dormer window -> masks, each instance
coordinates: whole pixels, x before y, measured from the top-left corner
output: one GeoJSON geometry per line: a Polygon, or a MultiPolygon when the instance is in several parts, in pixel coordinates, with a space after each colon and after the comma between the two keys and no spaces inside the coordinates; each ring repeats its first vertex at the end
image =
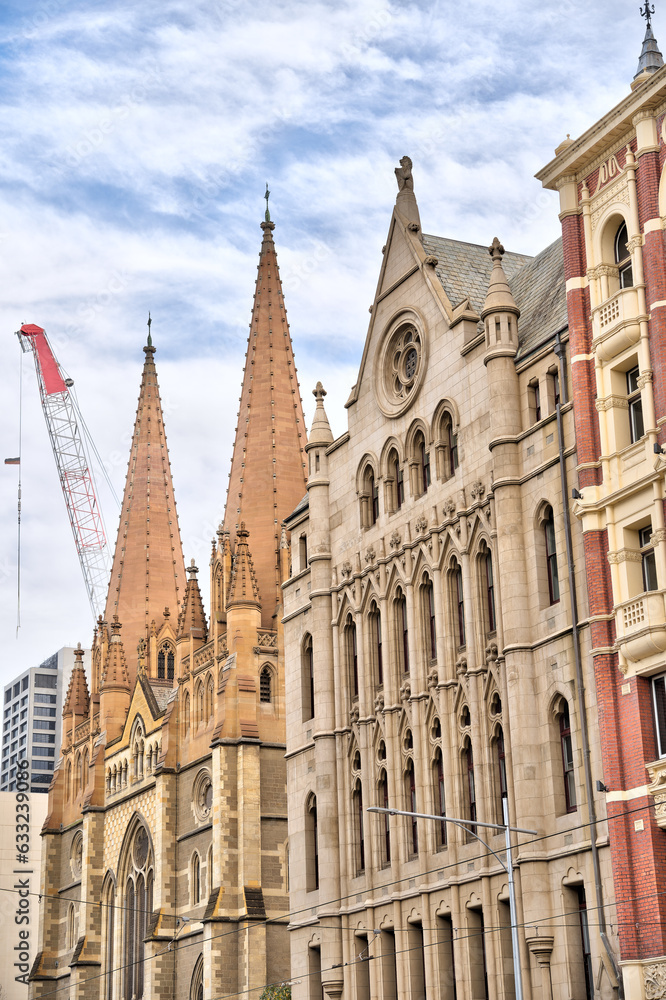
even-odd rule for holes
{"type": "Polygon", "coordinates": [[[620,226],[616,234],[615,241],[615,263],[617,264],[619,272],[620,288],[627,288],[633,286],[633,273],[631,256],[631,252],[628,246],[628,232],[626,223],[624,221],[620,226]]]}

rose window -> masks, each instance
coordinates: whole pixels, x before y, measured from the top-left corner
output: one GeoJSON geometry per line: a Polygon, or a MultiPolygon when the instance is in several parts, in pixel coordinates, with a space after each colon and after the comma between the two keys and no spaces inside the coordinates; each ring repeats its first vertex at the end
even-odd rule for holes
{"type": "Polygon", "coordinates": [[[413,328],[409,328],[402,332],[395,343],[391,359],[391,374],[393,393],[395,397],[402,400],[406,399],[412,390],[419,368],[421,357],[421,338],[413,328]]]}

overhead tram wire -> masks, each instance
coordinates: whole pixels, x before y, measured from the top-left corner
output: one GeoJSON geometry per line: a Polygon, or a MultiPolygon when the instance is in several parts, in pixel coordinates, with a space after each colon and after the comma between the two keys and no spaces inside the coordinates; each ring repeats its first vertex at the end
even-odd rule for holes
{"type": "MultiPolygon", "coordinates": [[[[317,903],[316,907],[310,906],[275,917],[255,922],[242,929],[242,932],[247,933],[255,927],[264,927],[269,924],[284,923],[287,919],[302,913],[311,913],[312,909],[327,906],[349,899],[357,893],[353,893],[336,899],[317,903]]],[[[109,909],[116,909],[125,910],[129,908],[115,904],[111,906],[98,900],[74,900],[56,895],[32,892],[28,895],[61,900],[68,903],[73,902],[78,902],[85,905],[105,906],[109,909]]],[[[566,830],[533,838],[518,844],[517,848],[523,847],[549,839],[556,836],[560,836],[589,827],[591,823],[582,823],[566,830]]],[[[666,896],[666,891],[662,892],[654,892],[626,897],[620,900],[615,899],[613,903],[607,903],[603,905],[603,909],[622,904],[666,896]]],[[[483,931],[458,936],[453,940],[466,940],[483,934],[498,933],[502,928],[494,927],[485,927],[483,931]]],[[[244,996],[264,987],[264,986],[233,994],[220,994],[211,1000],[232,1000],[236,997],[244,996]]],[[[87,978],[85,982],[92,982],[127,968],[126,964],[87,978]]],[[[621,812],[612,817],[606,817],[606,822],[610,819],[623,819],[636,812],[645,811],[645,805],[621,812]]],[[[199,940],[200,934],[191,935],[196,937],[196,941],[181,940],[179,947],[179,952],[191,947],[202,947],[199,940]]],[[[561,914],[554,915],[543,921],[544,924],[562,920],[574,914],[578,914],[578,908],[574,911],[565,911],[561,914]]],[[[240,927],[211,937],[211,942],[241,933],[240,927]]],[[[56,996],[69,991],[70,985],[42,994],[43,998],[56,996]]],[[[459,866],[460,862],[456,861],[448,865],[423,873],[424,875],[433,874],[459,866]]],[[[448,886],[440,886],[424,885],[423,889],[429,891],[444,891],[448,886]]],[[[168,947],[167,950],[145,958],[144,961],[150,961],[156,958],[161,957],[169,951],[168,947]]],[[[634,925],[636,921],[614,921],[614,926],[634,925]]],[[[536,927],[534,921],[520,923],[519,925],[522,929],[536,927]]],[[[411,877],[406,877],[384,884],[388,886],[395,885],[408,880],[411,877]]],[[[474,861],[482,861],[490,857],[490,853],[475,857],[474,861]]],[[[316,923],[301,926],[321,926],[325,928],[329,925],[316,923]]],[[[298,976],[284,982],[308,978],[308,976],[298,976]]],[[[599,907],[589,907],[588,913],[595,912],[599,907]]],[[[3,891],[14,892],[18,890],[4,889],[3,891]]],[[[363,928],[369,933],[373,928],[363,928]]],[[[350,915],[342,913],[341,918],[350,915]]],[[[591,924],[591,926],[600,926],[600,924],[591,924]]],[[[334,929],[338,929],[336,925],[331,925],[334,929]]],[[[403,951],[409,951],[414,949],[406,949],[403,951]]],[[[350,965],[355,963],[346,963],[350,965]]]]}
{"type": "MultiPolygon", "coordinates": [[[[254,921],[250,927],[260,927],[270,924],[281,923],[286,919],[304,913],[311,914],[312,909],[343,902],[357,896],[356,892],[334,899],[317,903],[314,907],[310,905],[299,910],[290,911],[277,917],[266,918],[264,921],[254,921]]],[[[98,899],[79,899],[36,891],[27,893],[31,896],[36,896],[40,899],[55,899],[62,902],[71,903],[78,903],[85,906],[98,906],[110,909],[125,911],[131,909],[120,904],[110,904],[104,903],[98,899]]],[[[515,845],[517,850],[552,838],[567,835],[589,827],[591,823],[587,822],[564,830],[532,838],[515,845]]],[[[459,866],[462,861],[455,861],[421,873],[424,877],[440,873],[459,866]]],[[[612,817],[607,817],[605,821],[623,819],[637,812],[645,811],[645,805],[623,811],[612,817]]],[[[413,879],[413,874],[381,884],[388,888],[413,879]]],[[[467,862],[482,862],[492,857],[493,852],[488,852],[473,858],[468,858],[467,862]]],[[[423,884],[423,891],[437,891],[447,887],[430,884],[423,884]]],[[[0,891],[9,892],[19,892],[12,888],[0,887],[0,891]]],[[[215,937],[223,937],[239,932],[231,931],[215,937]]],[[[648,898],[652,895],[663,895],[659,893],[635,898],[648,898]]],[[[148,913],[148,911],[138,910],[134,912],[148,913]]]]}

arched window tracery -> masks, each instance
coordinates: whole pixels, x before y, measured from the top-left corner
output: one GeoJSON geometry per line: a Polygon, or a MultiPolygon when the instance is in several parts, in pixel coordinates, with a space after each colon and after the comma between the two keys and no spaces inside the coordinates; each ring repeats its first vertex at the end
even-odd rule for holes
{"type": "Polygon", "coordinates": [[[142,823],[138,823],[126,850],[124,882],[124,959],[123,1000],[142,1000],[144,993],[145,939],[153,902],[154,860],[148,832],[142,823]]]}

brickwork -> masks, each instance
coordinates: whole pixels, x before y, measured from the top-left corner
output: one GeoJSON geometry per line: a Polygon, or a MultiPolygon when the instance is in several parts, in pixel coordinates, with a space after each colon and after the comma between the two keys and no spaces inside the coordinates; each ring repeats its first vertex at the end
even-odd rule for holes
{"type": "MultiPolygon", "coordinates": [[[[604,781],[610,790],[607,802],[610,842],[626,996],[658,996],[647,988],[644,970],[647,960],[666,960],[666,834],[646,788],[650,783],[646,765],[660,773],[653,707],[652,676],[666,670],[663,646],[630,645],[642,623],[623,613],[623,606],[644,608],[641,576],[624,570],[623,561],[634,559],[629,548],[638,524],[663,525],[663,472],[654,460],[653,443],[663,441],[663,421],[666,414],[666,247],[660,190],[666,155],[662,116],[653,121],[654,107],[666,97],[665,73],[661,70],[632,94],[630,112],[625,107],[622,127],[616,108],[570,148],[563,148],[554,162],[539,175],[547,186],[559,186],[568,209],[574,209],[570,186],[576,184],[578,211],[563,215],[562,224],[565,262],[570,262],[568,304],[572,353],[582,355],[573,372],[573,396],[577,434],[580,487],[592,487],[575,506],[584,528],[586,583],[591,617],[591,631],[604,781]],[[644,432],[640,442],[627,436],[626,371],[634,365],[639,369],[644,432]],[[613,239],[623,219],[630,238],[631,282],[621,287],[613,239]],[[594,165],[587,143],[594,134],[594,165]],[[654,405],[657,432],[649,418],[654,405]]],[[[663,558],[657,542],[658,590],[666,588],[663,558]]],[[[660,613],[649,621],[654,634],[666,628],[662,604],[660,613]]]]}

